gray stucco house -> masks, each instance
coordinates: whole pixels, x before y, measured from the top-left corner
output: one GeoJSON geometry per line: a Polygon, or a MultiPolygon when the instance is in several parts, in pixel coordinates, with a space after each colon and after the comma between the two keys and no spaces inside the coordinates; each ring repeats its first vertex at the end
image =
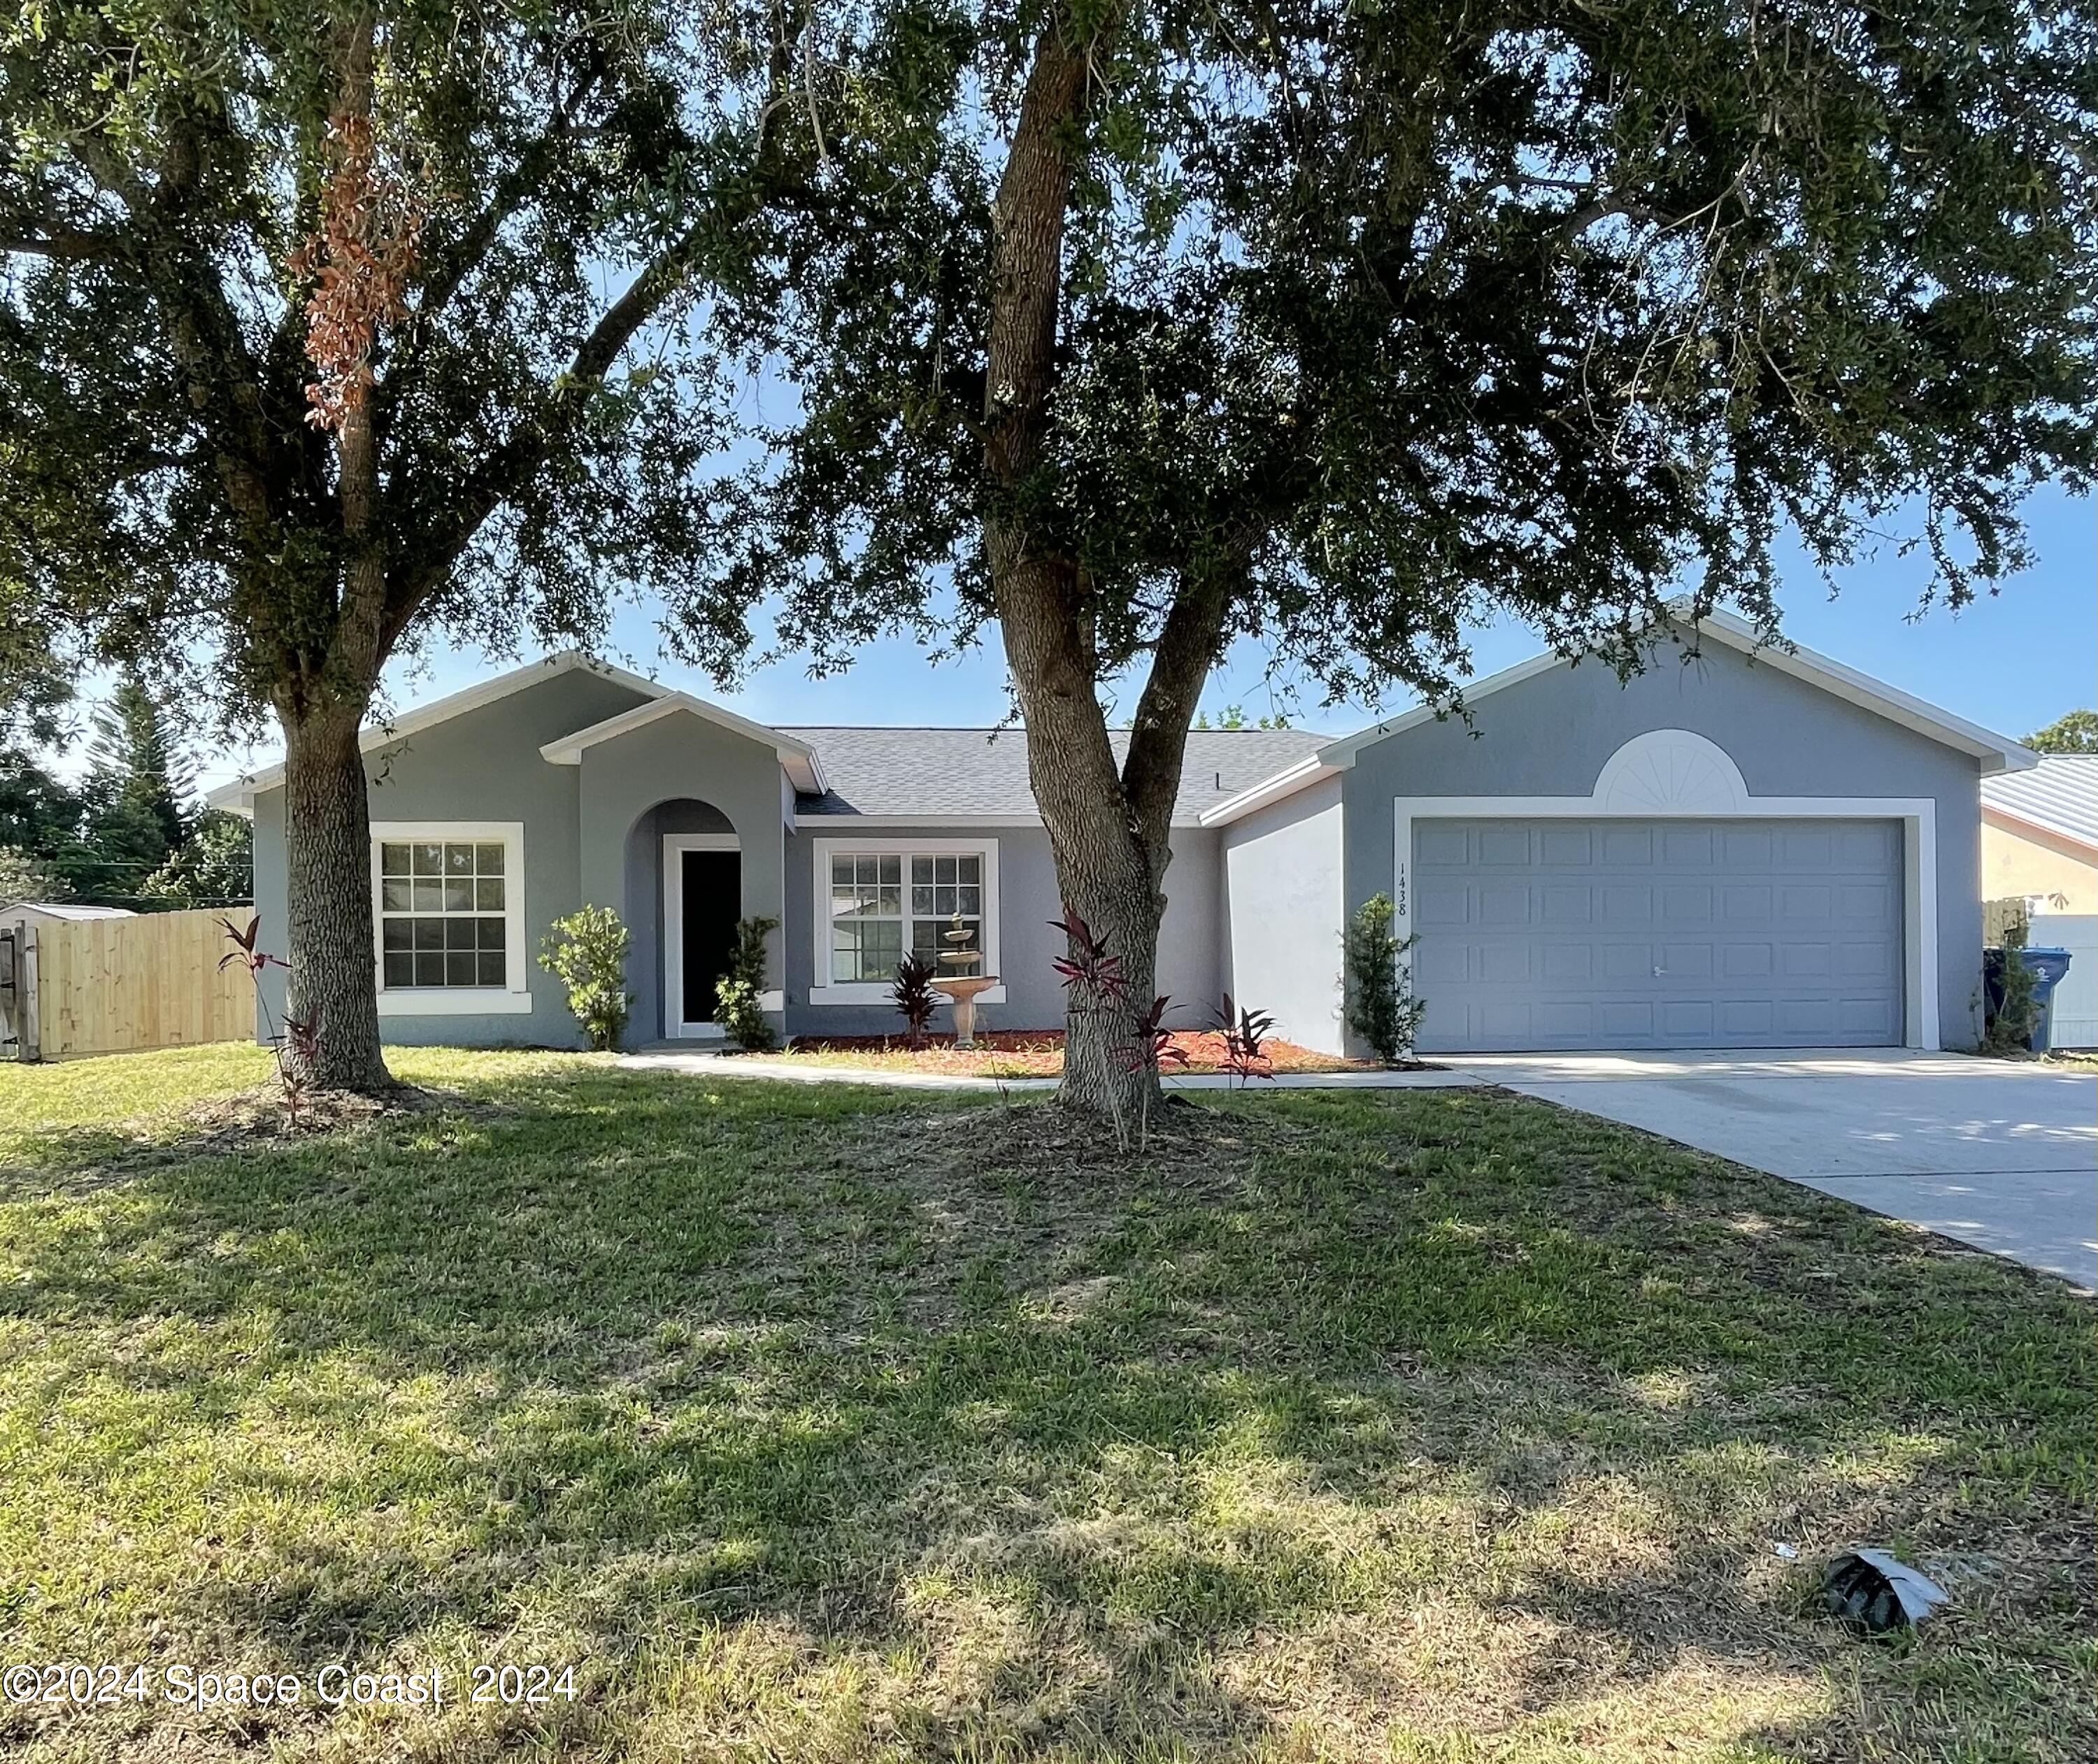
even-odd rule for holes
{"type": "MultiPolygon", "coordinates": [[[[1475,685],[1466,722],[1417,710],[1341,740],[1297,731],[1195,731],[1176,811],[1159,981],[1198,1026],[1224,991],[1271,1011],[1289,1040],[1340,1050],[1340,946],[1345,916],[1380,890],[1398,903],[1430,1051],[1828,1046],[1971,1047],[1979,1033],[1979,780],[2034,763],[2017,745],[1820,656],[1758,648],[1748,626],[1723,616],[1705,621],[1694,651],[1666,643],[1628,684],[1606,668],[1543,656],[1475,685]]],[[[946,728],[772,727],[571,653],[529,665],[406,714],[365,738],[373,824],[374,968],[384,1033],[397,1042],[574,1044],[560,987],[534,960],[548,924],[587,902],[615,906],[632,929],[633,1041],[709,1039],[713,985],[738,917],[776,918],[768,1006],[790,1035],[887,1033],[898,1028],[887,982],[903,949],[931,950],[959,913],[1002,982],[981,1000],[992,1027],[1045,1029],[1061,1025],[1054,867],[1028,784],[1025,732],[946,728]]],[[[213,796],[254,819],[256,902],[267,924],[285,922],[282,773],[270,770],[213,796]]]]}

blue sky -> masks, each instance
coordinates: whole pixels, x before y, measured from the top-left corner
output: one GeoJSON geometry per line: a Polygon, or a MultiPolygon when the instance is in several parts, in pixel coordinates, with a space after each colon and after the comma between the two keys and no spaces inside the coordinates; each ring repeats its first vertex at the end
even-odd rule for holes
{"type": "MultiPolygon", "coordinates": [[[[1984,726],[2016,737],[2098,699],[2098,503],[2050,488],[2027,505],[2036,566],[1955,617],[1938,608],[1911,619],[1927,572],[1919,559],[1895,557],[1893,546],[1842,576],[1833,599],[1802,558],[1793,558],[1780,601],[1788,636],[1984,726]]],[[[612,658],[765,722],[984,725],[1001,720],[1007,709],[1003,657],[994,644],[934,669],[914,645],[898,641],[872,647],[848,673],[819,682],[792,658],[756,673],[735,691],[721,692],[696,673],[665,665],[647,607],[623,608],[605,652],[612,658]]],[[[401,707],[457,690],[511,664],[465,650],[388,672],[394,704],[401,707]]],[[[1263,652],[1242,643],[1213,679],[1201,701],[1211,715],[1236,702],[1252,717],[1271,709],[1263,652]]],[[[1473,654],[1481,676],[1523,660],[1541,647],[1527,629],[1509,623],[1481,630],[1473,654]]],[[[1376,719],[1365,706],[1320,707],[1308,692],[1292,717],[1298,725],[1342,734],[1376,719]]],[[[196,755],[197,782],[207,788],[275,755],[268,745],[254,751],[196,755]]]]}

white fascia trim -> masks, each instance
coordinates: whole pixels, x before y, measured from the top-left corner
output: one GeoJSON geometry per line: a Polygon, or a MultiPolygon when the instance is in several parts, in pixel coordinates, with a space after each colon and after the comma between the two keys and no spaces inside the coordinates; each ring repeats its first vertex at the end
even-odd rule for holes
{"type": "Polygon", "coordinates": [[[2004,830],[2016,835],[2027,831],[2038,832],[2063,843],[2072,845],[2098,858],[2098,842],[2094,842],[2088,835],[2050,822],[2038,814],[1991,801],[1985,794],[1981,805],[1984,823],[1998,820],[2016,823],[2004,830]]]}
{"type": "MultiPolygon", "coordinates": [[[[576,650],[568,650],[531,662],[408,711],[390,722],[369,726],[360,735],[360,750],[367,753],[387,748],[410,735],[566,672],[582,668],[654,699],[667,695],[669,688],[576,650]]],[[[284,767],[281,762],[264,767],[206,793],[206,805],[252,818],[254,795],[282,783],[284,767]]]]}
{"type": "Polygon", "coordinates": [[[1984,774],[2025,770],[2038,764],[2038,757],[2012,739],[1973,723],[1826,656],[1793,643],[1783,647],[1762,642],[1753,625],[1734,614],[1714,609],[1693,625],[1687,618],[1679,621],[1699,634],[1713,635],[1737,650],[1908,728],[1985,761],[1984,774]]]}
{"type": "Polygon", "coordinates": [[[371,878],[373,973],[380,1016],[501,1015],[528,1013],[533,1007],[524,942],[524,828],[521,822],[389,822],[371,823],[370,858],[371,878]],[[380,847],[383,841],[444,841],[502,842],[505,847],[506,989],[445,988],[388,990],[384,986],[382,954],[380,847]]]}
{"type": "Polygon", "coordinates": [[[653,701],[545,744],[539,749],[543,759],[557,765],[579,766],[584,752],[593,745],[630,733],[665,716],[681,712],[689,713],[773,749],[797,791],[821,796],[827,787],[814,748],[808,744],[681,691],[665,693],[653,701]]]}
{"type": "MultiPolygon", "coordinates": [[[[995,977],[999,972],[999,932],[1002,914],[997,840],[957,840],[933,834],[915,838],[819,838],[813,842],[811,976],[828,972],[832,954],[829,864],[834,853],[937,855],[978,855],[982,860],[984,973],[995,977]]],[[[813,1006],[893,1003],[893,987],[888,981],[811,984],[807,1002],[813,1006]]],[[[979,1004],[1007,1003],[1007,988],[1001,983],[977,995],[979,1004]]]]}
{"type": "Polygon", "coordinates": [[[1904,913],[1904,1038],[1907,1047],[1935,1052],[1942,1048],[1938,971],[1938,925],[1934,798],[1749,796],[1743,804],[1717,817],[1707,811],[1672,815],[1648,807],[1613,809],[1597,796],[1469,796],[1398,797],[1394,801],[1394,933],[1402,940],[1411,934],[1411,862],[1415,820],[1479,818],[1560,818],[1640,819],[1690,818],[1898,818],[1903,822],[1904,913]]]}
{"type": "MultiPolygon", "coordinates": [[[[1674,621],[1693,635],[1707,635],[1846,701],[1984,761],[1982,774],[2028,770],[2038,758],[2018,744],[1825,656],[1795,644],[1785,648],[1762,642],[1753,624],[1732,613],[1714,610],[1694,624],[1686,616],[1674,621]]],[[[1358,752],[1379,740],[1455,713],[1451,708],[1423,705],[1321,748],[1315,757],[1333,767],[1351,767],[1358,752]]],[[[1547,651],[1479,681],[1459,695],[1466,706],[1556,668],[1574,666],[1575,659],[1547,651]]]]}
{"type": "Polygon", "coordinates": [[[1326,761],[1322,751],[1201,812],[1196,824],[1207,828],[1227,825],[1317,782],[1337,774],[1342,767],[1326,761]]]}
{"type": "MultiPolygon", "coordinates": [[[[1322,747],[1314,756],[1319,762],[1336,769],[1351,768],[1359,751],[1387,737],[1457,713],[1453,708],[1423,705],[1322,747]]],[[[1560,666],[1571,666],[1571,659],[1548,651],[1484,678],[1459,691],[1460,700],[1465,705],[1560,666]]]]}

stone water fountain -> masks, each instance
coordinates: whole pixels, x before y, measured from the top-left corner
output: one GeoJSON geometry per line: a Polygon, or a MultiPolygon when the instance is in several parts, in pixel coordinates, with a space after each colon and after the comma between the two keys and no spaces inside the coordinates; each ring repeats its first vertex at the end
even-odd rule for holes
{"type": "Polygon", "coordinates": [[[980,951],[965,947],[972,935],[957,911],[941,940],[951,946],[940,952],[937,959],[941,967],[952,969],[930,981],[933,989],[951,999],[957,1047],[974,1049],[976,1001],[978,995],[998,984],[998,976],[978,975],[972,971],[983,960],[980,951]]]}

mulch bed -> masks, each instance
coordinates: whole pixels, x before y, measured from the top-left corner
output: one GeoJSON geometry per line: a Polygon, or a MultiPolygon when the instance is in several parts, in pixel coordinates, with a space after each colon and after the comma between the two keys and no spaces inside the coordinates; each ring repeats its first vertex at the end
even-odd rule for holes
{"type": "MultiPolygon", "coordinates": [[[[975,1050],[959,1050],[950,1033],[928,1035],[924,1047],[913,1051],[898,1037],[796,1038],[782,1057],[838,1066],[854,1065],[955,1075],[1003,1077],[1057,1077],[1062,1071],[1064,1037],[1061,1031],[979,1031],[975,1050]]],[[[1341,1058],[1279,1039],[1263,1042],[1262,1053],[1275,1073],[1377,1070],[1374,1063],[1341,1058]]],[[[1187,1062],[1183,1067],[1167,1062],[1167,1072],[1213,1073],[1225,1070],[1226,1042],[1221,1031],[1174,1032],[1171,1042],[1187,1062]]]]}

